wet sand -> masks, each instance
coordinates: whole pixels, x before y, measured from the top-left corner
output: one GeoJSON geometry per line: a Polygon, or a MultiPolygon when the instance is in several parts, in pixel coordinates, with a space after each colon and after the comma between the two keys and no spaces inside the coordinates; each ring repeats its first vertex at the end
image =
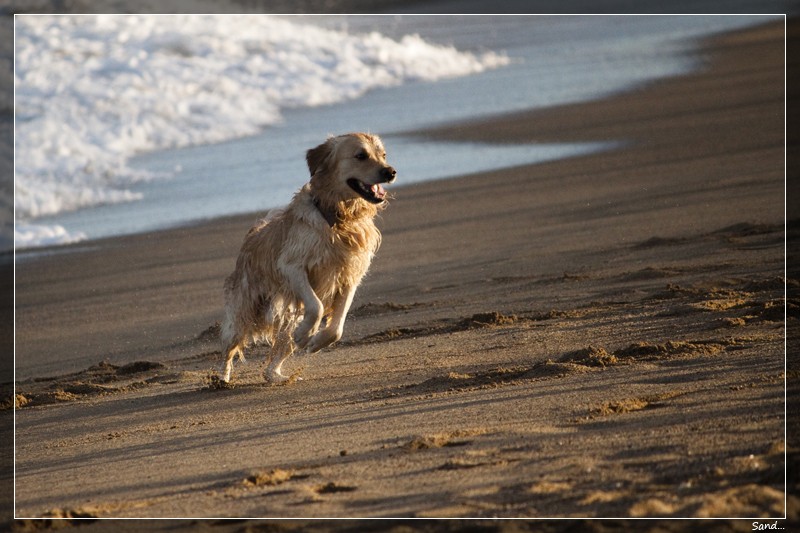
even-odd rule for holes
{"type": "MultiPolygon", "coordinates": [[[[235,369],[233,386],[219,389],[210,378],[220,363],[214,327],[221,315],[221,282],[232,268],[242,236],[257,216],[235,217],[181,229],[100,241],[17,265],[16,515],[22,517],[522,517],[783,517],[785,512],[784,383],[789,380],[790,402],[796,402],[798,363],[791,360],[785,373],[784,312],[791,327],[797,322],[797,274],[784,275],[784,167],[783,24],[774,24],[707,42],[702,52],[709,65],[702,72],[657,83],[602,100],[416,133],[423,136],[496,142],[610,140],[626,143],[612,152],[393,189],[396,198],[382,216],[383,246],[356,298],[342,341],[336,347],[286,363],[305,379],[285,386],[269,386],[261,379],[262,356],[256,352],[235,369]]],[[[259,524],[208,522],[216,530],[242,530],[259,524]]],[[[497,523],[496,528],[530,528],[529,522],[497,523]]],[[[84,531],[101,530],[107,522],[79,523],[84,531]]],[[[275,531],[300,527],[292,522],[272,526],[275,531]]],[[[158,521],[152,529],[175,527],[172,521],[158,521]]],[[[796,448],[787,453],[796,470],[796,448]]]]}

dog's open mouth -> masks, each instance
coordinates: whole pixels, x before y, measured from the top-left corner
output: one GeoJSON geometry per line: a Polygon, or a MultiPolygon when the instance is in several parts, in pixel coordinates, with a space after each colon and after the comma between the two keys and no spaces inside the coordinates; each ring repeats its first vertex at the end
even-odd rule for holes
{"type": "Polygon", "coordinates": [[[363,198],[371,203],[378,204],[382,203],[385,199],[387,194],[385,189],[380,184],[368,185],[355,178],[351,178],[347,180],[347,184],[363,198]]]}

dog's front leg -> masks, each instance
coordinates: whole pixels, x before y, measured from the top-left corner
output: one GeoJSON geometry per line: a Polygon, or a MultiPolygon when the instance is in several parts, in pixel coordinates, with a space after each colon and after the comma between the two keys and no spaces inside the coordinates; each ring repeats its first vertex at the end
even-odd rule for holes
{"type": "Polygon", "coordinates": [[[303,302],[304,308],[304,313],[302,321],[295,330],[293,334],[293,339],[296,346],[302,348],[306,346],[319,326],[323,316],[323,305],[315,293],[308,279],[307,274],[304,269],[284,263],[279,265],[279,269],[286,279],[292,292],[303,302]]]}
{"type": "Polygon", "coordinates": [[[330,323],[322,330],[316,333],[307,345],[307,349],[308,353],[313,353],[339,340],[343,333],[344,324],[346,316],[352,303],[355,292],[355,288],[346,287],[336,297],[333,306],[333,311],[330,323]]]}

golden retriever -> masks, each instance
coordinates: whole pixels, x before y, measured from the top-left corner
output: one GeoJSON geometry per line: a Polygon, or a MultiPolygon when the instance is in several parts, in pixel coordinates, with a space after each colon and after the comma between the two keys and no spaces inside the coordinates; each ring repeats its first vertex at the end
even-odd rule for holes
{"type": "Polygon", "coordinates": [[[356,290],[381,242],[381,234],[373,222],[378,211],[386,206],[387,194],[381,184],[394,182],[396,170],[387,164],[384,146],[379,136],[363,133],[353,133],[328,138],[326,142],[307,151],[306,158],[311,178],[295,195],[287,207],[271,213],[247,233],[238,256],[235,269],[225,282],[225,316],[221,328],[221,339],[225,357],[221,380],[230,381],[234,356],[243,359],[243,350],[252,343],[265,342],[270,346],[265,377],[268,381],[279,383],[290,379],[281,373],[281,365],[297,349],[305,349],[307,354],[315,352],[341,339],[345,320],[356,290]]]}

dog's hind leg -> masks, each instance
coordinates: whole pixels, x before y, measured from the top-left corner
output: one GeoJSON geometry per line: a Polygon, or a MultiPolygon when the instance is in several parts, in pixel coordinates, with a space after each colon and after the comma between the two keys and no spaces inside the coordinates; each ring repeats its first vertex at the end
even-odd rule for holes
{"type": "Polygon", "coordinates": [[[243,334],[239,325],[241,321],[237,314],[236,310],[240,308],[239,295],[231,286],[231,277],[226,281],[225,294],[225,314],[220,329],[220,344],[225,356],[225,360],[221,369],[221,380],[226,383],[230,381],[233,363],[233,358],[238,355],[241,360],[244,360],[243,351],[246,344],[246,338],[243,334]]]}
{"type": "Polygon", "coordinates": [[[282,365],[294,351],[294,344],[289,330],[283,328],[276,336],[270,352],[267,368],[264,373],[265,380],[275,383],[282,383],[291,379],[281,373],[281,369],[282,365]]]}
{"type": "Polygon", "coordinates": [[[241,342],[238,340],[233,340],[227,347],[225,351],[226,354],[226,358],[221,371],[221,380],[226,383],[230,381],[234,357],[238,355],[240,359],[243,359],[243,355],[241,342]]]}

